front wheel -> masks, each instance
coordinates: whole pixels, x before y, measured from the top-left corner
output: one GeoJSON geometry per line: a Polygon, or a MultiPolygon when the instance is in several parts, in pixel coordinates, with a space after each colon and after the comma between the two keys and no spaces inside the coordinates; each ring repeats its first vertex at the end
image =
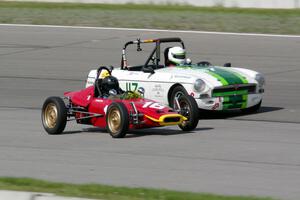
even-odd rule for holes
{"type": "Polygon", "coordinates": [[[126,106],[122,103],[114,102],[108,107],[106,116],[107,130],[113,138],[121,138],[125,137],[127,130],[128,132],[129,124],[129,117],[128,112],[126,106]]]}
{"type": "Polygon", "coordinates": [[[198,106],[195,100],[192,96],[188,95],[183,95],[178,98],[178,102],[180,106],[180,114],[181,114],[188,119],[178,126],[184,131],[189,131],[193,130],[197,127],[199,119],[198,106]]]}
{"type": "Polygon", "coordinates": [[[47,98],[43,105],[42,110],[42,123],[44,128],[48,134],[58,134],[62,133],[65,128],[67,120],[67,110],[64,101],[59,97],[51,97],[47,98]]]}
{"type": "Polygon", "coordinates": [[[170,97],[169,103],[170,107],[174,108],[174,106],[175,98],[179,98],[179,97],[184,95],[187,96],[188,94],[186,90],[181,86],[179,85],[177,86],[173,89],[171,94],[170,97]]]}

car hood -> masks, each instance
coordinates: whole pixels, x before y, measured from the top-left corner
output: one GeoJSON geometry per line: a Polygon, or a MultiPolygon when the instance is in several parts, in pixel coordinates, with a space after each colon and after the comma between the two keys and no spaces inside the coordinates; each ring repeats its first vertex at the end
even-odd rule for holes
{"type": "Polygon", "coordinates": [[[194,82],[194,80],[199,78],[203,80],[207,83],[209,83],[213,86],[221,86],[252,83],[256,83],[256,82],[251,75],[251,74],[244,72],[246,71],[239,70],[239,68],[226,67],[214,66],[209,66],[205,67],[193,65],[189,65],[187,66],[183,66],[167,67],[162,69],[156,70],[162,73],[168,73],[172,74],[174,79],[182,78],[186,77],[186,78],[191,80],[192,78],[194,82]]]}

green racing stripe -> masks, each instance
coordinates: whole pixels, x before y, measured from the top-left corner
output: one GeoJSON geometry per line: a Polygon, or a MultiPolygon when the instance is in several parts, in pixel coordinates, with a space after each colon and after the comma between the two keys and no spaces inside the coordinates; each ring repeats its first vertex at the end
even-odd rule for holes
{"type": "MultiPolygon", "coordinates": [[[[242,75],[237,72],[236,72],[229,68],[219,67],[207,67],[203,69],[204,72],[212,76],[218,80],[222,85],[223,86],[233,85],[246,84],[248,83],[247,79],[242,75]]],[[[248,96],[248,92],[249,91],[245,90],[225,91],[223,92],[214,92],[211,97],[219,97],[223,98],[223,110],[232,109],[242,109],[247,107],[248,96]]],[[[187,68],[196,69],[191,66],[177,66],[180,68],[187,68]]]]}
{"type": "Polygon", "coordinates": [[[237,76],[242,80],[243,84],[247,84],[248,83],[247,79],[238,73],[236,72],[231,71],[231,73],[235,74],[237,76]]]}
{"type": "Polygon", "coordinates": [[[249,82],[243,77],[237,73],[235,72],[229,71],[227,68],[226,70],[221,68],[213,67],[215,68],[208,68],[206,72],[211,75],[218,79],[222,84],[223,86],[227,85],[244,84],[249,82]]]}
{"type": "MultiPolygon", "coordinates": [[[[248,94],[248,90],[242,90],[238,91],[235,91],[219,92],[212,94],[215,97],[223,97],[223,110],[232,109],[242,109],[247,107],[248,94]]],[[[217,68],[213,67],[215,68],[210,68],[205,72],[216,78],[221,82],[223,86],[239,84],[246,84],[249,82],[244,77],[236,72],[234,72],[228,69],[217,68]]]]}
{"type": "Polygon", "coordinates": [[[225,96],[240,95],[247,95],[248,93],[248,91],[246,90],[239,90],[241,91],[237,91],[221,92],[215,92],[213,95],[213,97],[220,97],[225,96]]]}
{"type": "Polygon", "coordinates": [[[214,77],[221,82],[223,86],[225,85],[229,85],[227,81],[221,76],[220,75],[215,73],[211,71],[206,71],[206,73],[207,73],[214,77]]]}
{"type": "Polygon", "coordinates": [[[246,108],[247,104],[247,95],[236,95],[232,96],[227,96],[223,97],[223,110],[232,109],[246,108]]]}
{"type": "MultiPolygon", "coordinates": [[[[214,77],[219,81],[221,82],[223,86],[229,85],[242,84],[247,84],[248,82],[245,77],[244,77],[237,72],[235,72],[229,68],[221,67],[204,67],[202,71],[214,77]]],[[[191,65],[180,65],[175,67],[185,69],[200,69],[191,65]]]]}

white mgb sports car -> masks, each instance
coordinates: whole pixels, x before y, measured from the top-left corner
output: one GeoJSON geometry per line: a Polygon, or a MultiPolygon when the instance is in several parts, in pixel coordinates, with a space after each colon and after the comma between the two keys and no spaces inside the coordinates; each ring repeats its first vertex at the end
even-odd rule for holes
{"type": "MultiPolygon", "coordinates": [[[[140,40],[130,41],[126,43],[122,51],[122,60],[120,68],[116,68],[112,71],[112,75],[118,78],[122,89],[127,90],[137,90],[140,86],[145,89],[145,98],[153,99],[174,107],[175,98],[184,95],[190,95],[194,97],[198,105],[199,109],[210,110],[228,110],[239,109],[247,113],[255,112],[260,108],[264,91],[265,80],[262,74],[252,70],[241,68],[231,67],[231,63],[227,63],[223,66],[213,66],[207,62],[200,62],[196,64],[186,63],[175,66],[167,66],[168,58],[168,52],[169,48],[166,48],[162,54],[164,55],[164,64],[160,63],[161,43],[179,43],[182,49],[186,49],[183,42],[180,38],[159,38],[161,39],[140,40]],[[127,63],[126,49],[128,45],[137,45],[137,51],[141,51],[141,44],[146,43],[154,43],[154,48],[144,65],[130,66],[127,63]]],[[[86,86],[87,87],[93,84],[97,74],[97,70],[91,70],[88,75],[86,86]]]]}

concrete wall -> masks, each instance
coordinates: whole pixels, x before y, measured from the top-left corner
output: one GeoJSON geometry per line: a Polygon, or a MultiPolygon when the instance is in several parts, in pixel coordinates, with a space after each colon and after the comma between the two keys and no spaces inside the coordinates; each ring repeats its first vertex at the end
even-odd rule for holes
{"type": "Polygon", "coordinates": [[[216,6],[233,7],[256,8],[300,8],[300,0],[17,0],[20,1],[33,1],[56,2],[70,2],[93,3],[146,3],[165,4],[169,3],[174,4],[189,4],[197,6],[216,6]]]}

